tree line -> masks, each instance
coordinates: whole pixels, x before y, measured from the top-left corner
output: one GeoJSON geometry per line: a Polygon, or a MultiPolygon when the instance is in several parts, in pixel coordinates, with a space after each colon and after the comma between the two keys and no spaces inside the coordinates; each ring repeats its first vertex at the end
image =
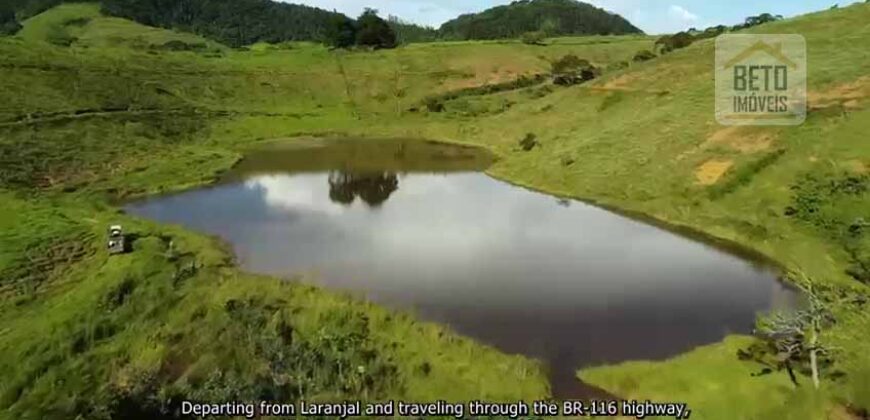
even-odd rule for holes
{"type": "Polygon", "coordinates": [[[732,26],[719,25],[700,30],[693,28],[675,34],[663,36],[656,40],[655,44],[655,48],[659,54],[665,54],[680,48],[684,48],[699,40],[711,38],[730,31],[736,31],[749,28],[763,24],[778,21],[783,19],[783,15],[775,15],[768,13],[763,13],[758,15],[746,17],[743,23],[732,26]]]}

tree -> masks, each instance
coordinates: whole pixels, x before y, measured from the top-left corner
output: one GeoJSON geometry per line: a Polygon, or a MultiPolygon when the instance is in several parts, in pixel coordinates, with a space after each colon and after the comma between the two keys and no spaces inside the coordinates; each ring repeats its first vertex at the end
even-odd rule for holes
{"type": "Polygon", "coordinates": [[[368,8],[357,18],[357,34],[356,41],[357,45],[374,47],[375,49],[384,48],[395,48],[397,44],[396,41],[396,34],[386,21],[377,16],[377,10],[368,8]]]}
{"type": "Polygon", "coordinates": [[[831,349],[821,343],[820,336],[823,330],[835,322],[835,318],[825,302],[816,292],[811,282],[804,277],[799,285],[804,292],[809,301],[809,307],[790,314],[776,314],[770,317],[760,319],[755,334],[763,339],[775,350],[774,365],[779,369],[785,368],[793,385],[799,386],[795,372],[795,365],[808,362],[813,383],[817,390],[820,385],[820,357],[830,355],[831,349]]]}
{"type": "Polygon", "coordinates": [[[21,25],[16,18],[15,10],[4,2],[5,3],[0,3],[0,36],[7,35],[13,35],[21,29],[21,25]]]}
{"type": "Polygon", "coordinates": [[[733,28],[736,29],[742,29],[760,25],[765,23],[777,21],[783,19],[783,15],[773,15],[769,13],[763,13],[756,16],[751,16],[746,18],[743,25],[738,25],[733,28]]]}
{"type": "Polygon", "coordinates": [[[398,178],[396,174],[387,172],[379,173],[352,173],[341,171],[329,173],[328,181],[330,186],[330,199],[334,202],[345,205],[351,205],[357,197],[371,207],[378,207],[386,201],[398,188],[398,178]]]}
{"type": "Polygon", "coordinates": [[[334,15],[331,19],[326,32],[326,42],[331,46],[337,48],[348,48],[352,46],[356,43],[357,33],[357,29],[355,23],[350,19],[343,15],[334,15]]]}

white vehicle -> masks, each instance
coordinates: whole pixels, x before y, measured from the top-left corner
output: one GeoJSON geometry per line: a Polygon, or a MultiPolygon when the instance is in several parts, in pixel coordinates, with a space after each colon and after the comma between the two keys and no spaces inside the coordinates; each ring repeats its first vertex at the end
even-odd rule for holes
{"type": "Polygon", "coordinates": [[[111,225],[108,230],[108,239],[107,248],[110,254],[120,254],[124,253],[126,249],[125,242],[125,238],[122,229],[121,225],[111,225]]]}

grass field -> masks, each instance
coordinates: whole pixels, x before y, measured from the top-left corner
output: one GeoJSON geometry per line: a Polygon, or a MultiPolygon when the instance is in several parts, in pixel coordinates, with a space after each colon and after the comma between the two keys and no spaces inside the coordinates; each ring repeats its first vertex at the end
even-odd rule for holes
{"type": "Polygon", "coordinates": [[[0,404],[12,418],[95,417],[152,412],[185,396],[207,399],[274,397],[311,398],[512,399],[546,397],[548,390],[541,368],[534,362],[501,354],[434,326],[323,290],[242,273],[233,267],[231,257],[215,239],[125,216],[112,204],[116,198],[170,191],[206,183],[237,161],[243,149],[254,142],[306,135],[398,136],[427,138],[483,146],[501,157],[489,173],[514,183],[635,213],[741,245],[777,261],[788,275],[804,274],[837,299],[834,310],[839,322],[823,338],[838,348],[835,368],[846,376],[825,379],[820,392],[790,386],[784,373],[753,377],[759,366],[737,360],[736,351],[753,340],[738,336],[663,362],[637,362],[587,369],[577,375],[621,397],[688,401],[694,418],[845,418],[870,406],[870,316],[857,299],[868,294],[870,239],[860,222],[870,219],[870,151],[865,134],[870,126],[870,56],[864,47],[870,39],[870,5],[861,4],[760,26],[749,32],[802,34],[808,39],[810,112],[805,125],[785,128],[725,128],[717,125],[711,108],[713,40],[702,41],[657,59],[608,72],[590,84],[566,88],[543,83],[481,95],[474,87],[509,83],[549,71],[549,61],[571,52],[602,67],[629,60],[637,50],[653,48],[651,37],[597,37],[556,39],[541,47],[506,41],[417,44],[378,52],[337,52],[312,44],[255,45],[247,51],[233,50],[195,37],[100,16],[96,5],[67,4],[30,19],[15,38],[0,38],[0,311],[0,404]],[[102,249],[103,228],[117,220],[139,235],[132,254],[110,259],[102,249]],[[516,144],[527,133],[535,133],[542,146],[525,153],[516,144]],[[428,112],[425,99],[443,97],[444,112],[428,112]],[[858,187],[847,192],[835,187],[846,182],[858,187]],[[189,47],[163,47],[172,40],[189,47]]]}

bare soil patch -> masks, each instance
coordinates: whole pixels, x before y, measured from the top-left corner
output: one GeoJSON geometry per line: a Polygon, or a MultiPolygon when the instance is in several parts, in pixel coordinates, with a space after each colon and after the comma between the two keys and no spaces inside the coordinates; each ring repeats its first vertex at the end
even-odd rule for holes
{"type": "Polygon", "coordinates": [[[774,137],[773,133],[767,130],[760,131],[757,129],[740,126],[733,126],[720,129],[713,133],[701,147],[706,148],[718,145],[724,145],[742,153],[753,153],[768,150],[774,142],[774,137]]]}
{"type": "Polygon", "coordinates": [[[810,110],[827,108],[833,106],[840,105],[848,109],[854,109],[859,108],[864,100],[870,98],[870,76],[863,76],[857,80],[827,89],[822,92],[810,92],[808,95],[808,105],[810,110]]]}
{"type": "Polygon", "coordinates": [[[716,159],[712,159],[699,166],[695,173],[696,179],[698,184],[707,186],[715,184],[720,178],[726,174],[729,169],[733,166],[733,160],[716,159]]]}

